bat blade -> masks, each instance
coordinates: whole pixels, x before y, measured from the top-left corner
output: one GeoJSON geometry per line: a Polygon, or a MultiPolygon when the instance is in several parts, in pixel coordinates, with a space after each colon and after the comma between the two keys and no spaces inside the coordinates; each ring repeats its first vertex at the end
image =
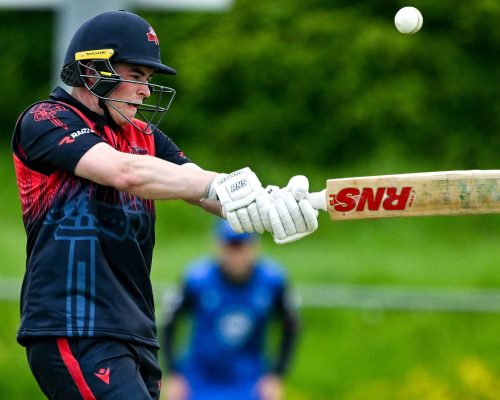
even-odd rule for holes
{"type": "Polygon", "coordinates": [[[328,179],[325,190],[317,193],[312,193],[309,198],[315,207],[328,211],[333,220],[444,215],[479,214],[500,213],[500,170],[466,170],[373,176],[352,178],[328,179]]]}

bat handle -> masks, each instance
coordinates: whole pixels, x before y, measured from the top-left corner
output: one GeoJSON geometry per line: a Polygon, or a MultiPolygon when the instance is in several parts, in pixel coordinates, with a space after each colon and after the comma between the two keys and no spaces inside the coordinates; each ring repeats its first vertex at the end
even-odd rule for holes
{"type": "Polygon", "coordinates": [[[307,198],[314,208],[319,209],[326,211],[327,211],[326,189],[323,190],[319,192],[308,193],[307,198]]]}

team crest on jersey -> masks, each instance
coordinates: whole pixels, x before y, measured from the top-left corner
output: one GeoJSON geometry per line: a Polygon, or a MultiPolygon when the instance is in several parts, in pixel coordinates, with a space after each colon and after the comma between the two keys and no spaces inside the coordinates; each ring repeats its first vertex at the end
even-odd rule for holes
{"type": "Polygon", "coordinates": [[[159,45],[159,40],[155,32],[151,26],[149,29],[149,32],[146,33],[148,41],[153,42],[157,45],[159,45]]]}
{"type": "Polygon", "coordinates": [[[37,105],[30,110],[30,114],[34,114],[33,115],[35,122],[39,122],[43,121],[48,120],[54,125],[63,129],[68,130],[68,126],[56,117],[56,113],[69,110],[65,107],[59,104],[49,103],[42,103],[37,105]]]}
{"type": "Polygon", "coordinates": [[[224,311],[220,317],[217,324],[217,331],[221,340],[229,347],[239,347],[245,344],[250,336],[255,326],[253,313],[244,307],[236,307],[233,309],[224,311]]]}

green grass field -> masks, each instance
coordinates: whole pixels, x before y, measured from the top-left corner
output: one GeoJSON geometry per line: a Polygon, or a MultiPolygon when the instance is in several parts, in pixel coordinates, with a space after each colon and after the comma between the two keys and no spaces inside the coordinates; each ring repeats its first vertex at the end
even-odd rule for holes
{"type": "MultiPolygon", "coordinates": [[[[394,399],[459,400],[491,400],[500,398],[500,314],[372,311],[303,308],[303,331],[287,385],[286,399],[390,400],[394,399]]],[[[262,245],[265,252],[285,264],[293,281],[297,283],[368,284],[447,288],[500,288],[500,245],[499,216],[441,217],[343,222],[332,223],[326,215],[321,215],[319,232],[298,242],[283,246],[274,245],[269,237],[265,237],[262,245]]],[[[213,220],[201,211],[178,202],[158,204],[158,229],[152,278],[156,282],[177,282],[186,262],[212,248],[210,231],[213,220]]],[[[24,351],[15,341],[18,318],[18,305],[15,301],[1,303],[3,328],[0,334],[0,399],[42,399],[25,361],[24,351]]],[[[0,179],[2,186],[0,217],[2,228],[0,277],[23,277],[25,240],[10,157],[3,151],[0,163],[0,179]]]]}
{"type": "MultiPolygon", "coordinates": [[[[500,394],[500,339],[498,332],[500,325],[500,315],[472,314],[378,312],[324,309],[303,309],[303,329],[286,388],[286,400],[329,400],[333,399],[352,400],[401,400],[463,400],[467,399],[496,400],[500,394]]],[[[0,336],[0,398],[40,400],[44,398],[40,393],[25,361],[24,349],[15,344],[15,332],[18,321],[18,309],[15,303],[2,303],[3,330],[0,336]]]]}

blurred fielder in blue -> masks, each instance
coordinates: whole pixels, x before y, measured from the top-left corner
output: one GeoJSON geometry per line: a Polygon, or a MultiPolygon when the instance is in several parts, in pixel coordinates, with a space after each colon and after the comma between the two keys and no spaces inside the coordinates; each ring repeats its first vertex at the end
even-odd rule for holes
{"type": "Polygon", "coordinates": [[[209,256],[195,261],[189,266],[182,283],[182,291],[176,299],[166,304],[166,313],[162,329],[163,343],[163,354],[166,361],[168,372],[166,379],[165,400],[278,400],[282,398],[284,376],[287,370],[296,340],[299,324],[297,310],[290,296],[287,278],[282,267],[273,261],[260,256],[257,235],[249,233],[235,233],[226,221],[222,220],[216,225],[217,253],[215,257],[209,256]],[[192,324],[186,354],[180,354],[174,335],[180,319],[184,315],[191,319],[192,324]],[[281,321],[281,337],[274,355],[270,357],[266,344],[271,322],[275,318],[281,321]]]}

